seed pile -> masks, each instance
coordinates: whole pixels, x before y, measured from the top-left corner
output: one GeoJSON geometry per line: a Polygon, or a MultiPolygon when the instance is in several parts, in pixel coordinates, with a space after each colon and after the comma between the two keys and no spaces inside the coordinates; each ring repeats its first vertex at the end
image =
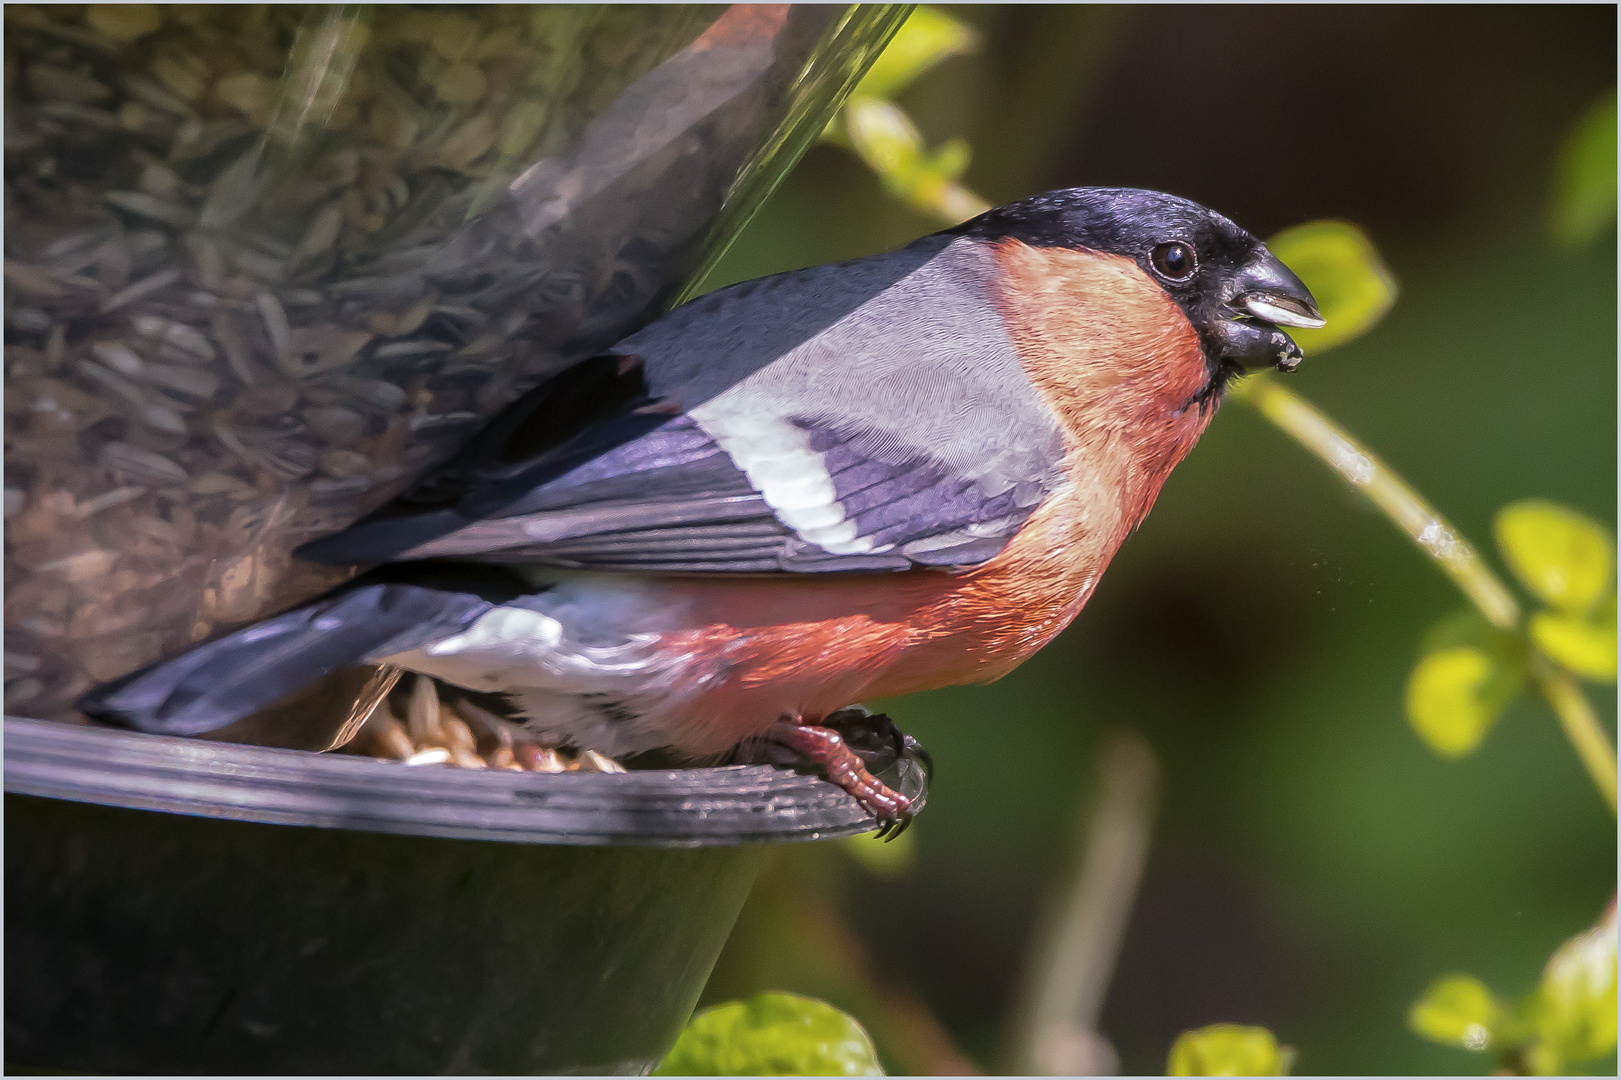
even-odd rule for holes
{"type": "Polygon", "coordinates": [[[344,573],[293,562],[290,550],[381,505],[543,377],[615,339],[692,273],[727,190],[748,163],[815,36],[771,54],[782,19],[735,23],[714,47],[758,40],[727,55],[768,62],[678,64],[718,12],[701,7],[493,6],[456,9],[97,4],[5,8],[6,709],[61,720],[85,689],[337,584],[344,573]],[[686,70],[733,83],[693,91],[686,70]]]}
{"type": "Polygon", "coordinates": [[[449,765],[464,768],[543,772],[625,772],[624,767],[596,751],[580,751],[539,743],[519,725],[461,696],[443,697],[434,679],[419,675],[405,681],[375,708],[343,752],[399,761],[409,765],[449,765]]]}

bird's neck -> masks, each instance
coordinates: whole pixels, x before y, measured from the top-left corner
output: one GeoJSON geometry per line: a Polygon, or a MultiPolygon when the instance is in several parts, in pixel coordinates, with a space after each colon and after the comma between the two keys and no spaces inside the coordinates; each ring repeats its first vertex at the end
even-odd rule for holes
{"type": "Polygon", "coordinates": [[[1092,490],[1096,499],[1113,508],[1119,543],[1147,514],[1171,470],[1190,451],[1208,423],[1215,403],[1205,394],[1210,375],[1197,332],[1173,299],[1128,258],[1083,250],[1032,247],[1011,239],[996,246],[1002,286],[997,300],[1023,366],[1064,427],[1070,447],[1068,463],[1072,482],[1092,490]]]}

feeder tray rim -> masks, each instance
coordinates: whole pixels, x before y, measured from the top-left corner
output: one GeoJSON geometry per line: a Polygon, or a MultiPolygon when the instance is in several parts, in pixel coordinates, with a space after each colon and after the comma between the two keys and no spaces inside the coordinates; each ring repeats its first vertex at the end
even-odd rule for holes
{"type": "MultiPolygon", "coordinates": [[[[210,818],[456,839],[545,844],[692,847],[817,840],[857,835],[875,830],[873,819],[853,797],[821,778],[767,765],[730,766],[617,773],[538,773],[417,766],[363,757],[222,743],[6,716],[4,726],[4,790],[8,793],[210,818]]],[[[882,776],[920,809],[927,794],[923,768],[904,759],[882,776]]]]}

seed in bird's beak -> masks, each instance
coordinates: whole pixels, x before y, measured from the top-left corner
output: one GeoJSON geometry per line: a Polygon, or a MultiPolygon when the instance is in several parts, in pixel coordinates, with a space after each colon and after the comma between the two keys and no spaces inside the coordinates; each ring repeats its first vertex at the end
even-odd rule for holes
{"type": "Polygon", "coordinates": [[[1240,304],[1250,315],[1278,326],[1314,329],[1323,327],[1327,322],[1321,315],[1307,308],[1294,298],[1262,293],[1246,295],[1240,299],[1240,304]]]}

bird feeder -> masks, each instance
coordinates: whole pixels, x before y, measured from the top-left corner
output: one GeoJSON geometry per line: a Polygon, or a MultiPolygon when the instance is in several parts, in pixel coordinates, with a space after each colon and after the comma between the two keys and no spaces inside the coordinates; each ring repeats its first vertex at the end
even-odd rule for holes
{"type": "MultiPolygon", "coordinates": [[[[644,1071],[674,1039],[747,892],[763,843],[859,833],[870,819],[846,794],[818,779],[761,766],[607,774],[470,772],[83,727],[72,705],[90,687],[325,591],[349,574],[295,562],[290,551],[387,503],[538,382],[628,334],[686,296],[834,110],[907,13],[906,6],[90,6],[6,7],[6,713],[6,722],[8,1059],[22,1067],[95,1071],[644,1071]]],[[[923,781],[905,761],[891,783],[919,795],[923,781]]]]}

